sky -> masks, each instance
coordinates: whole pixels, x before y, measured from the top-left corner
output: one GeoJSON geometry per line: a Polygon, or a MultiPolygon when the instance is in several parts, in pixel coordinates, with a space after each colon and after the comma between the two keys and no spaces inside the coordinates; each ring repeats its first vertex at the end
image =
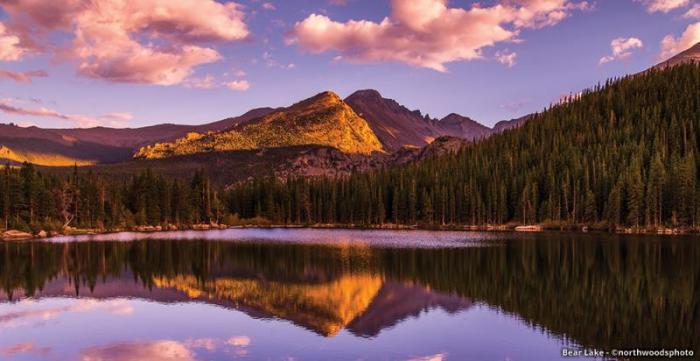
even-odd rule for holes
{"type": "Polygon", "coordinates": [[[101,126],[137,127],[161,123],[202,124],[241,114],[255,107],[284,107],[329,89],[344,97],[359,89],[374,89],[404,105],[440,119],[453,111],[488,125],[538,111],[561,98],[612,78],[641,71],[700,41],[700,0],[382,0],[52,0],[0,0],[0,122],[53,128],[101,126]]]}

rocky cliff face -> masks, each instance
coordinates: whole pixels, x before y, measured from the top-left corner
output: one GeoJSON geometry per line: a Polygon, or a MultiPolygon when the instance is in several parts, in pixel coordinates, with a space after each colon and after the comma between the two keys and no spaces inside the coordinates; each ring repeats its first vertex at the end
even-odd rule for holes
{"type": "Polygon", "coordinates": [[[362,173],[420,161],[433,157],[437,157],[448,154],[454,154],[472,143],[463,139],[452,137],[440,137],[428,145],[422,148],[410,147],[405,147],[392,153],[374,153],[370,155],[348,154],[331,147],[317,147],[304,150],[278,164],[273,172],[276,177],[283,179],[291,175],[298,176],[316,176],[337,177],[346,176],[356,173],[362,173]]]}
{"type": "Polygon", "coordinates": [[[362,90],[354,93],[345,99],[345,102],[353,108],[357,114],[366,119],[371,128],[388,151],[395,151],[405,146],[423,147],[442,134],[433,120],[425,116],[419,111],[412,111],[393,100],[384,98],[375,90],[362,90]]]}
{"type": "Polygon", "coordinates": [[[456,137],[468,140],[482,139],[490,136],[493,132],[493,130],[479,123],[472,119],[455,113],[452,113],[440,120],[436,124],[442,136],[447,136],[456,137]]]}
{"type": "Polygon", "coordinates": [[[473,140],[485,138],[493,134],[494,130],[479,123],[468,117],[453,113],[441,119],[433,119],[417,110],[410,110],[394,100],[385,98],[376,90],[362,90],[354,93],[344,100],[360,115],[365,118],[372,129],[388,151],[397,151],[404,147],[423,147],[431,143],[436,139],[443,136],[456,137],[468,140],[473,140]]]}

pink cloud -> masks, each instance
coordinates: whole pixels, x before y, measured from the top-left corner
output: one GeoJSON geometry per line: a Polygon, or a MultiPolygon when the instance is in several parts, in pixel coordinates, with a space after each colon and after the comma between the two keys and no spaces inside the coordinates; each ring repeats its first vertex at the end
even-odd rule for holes
{"type": "Polygon", "coordinates": [[[28,354],[45,355],[50,352],[50,348],[46,347],[37,347],[34,343],[30,342],[21,343],[0,349],[0,354],[7,356],[12,356],[20,354],[28,354]]]}
{"type": "Polygon", "coordinates": [[[15,35],[8,34],[5,25],[2,23],[0,23],[0,61],[16,61],[21,59],[25,54],[28,51],[20,45],[20,38],[15,35]]]}
{"type": "Polygon", "coordinates": [[[612,40],[610,46],[611,46],[612,54],[607,56],[602,57],[599,61],[599,64],[605,64],[617,60],[622,60],[627,58],[631,56],[631,50],[643,47],[643,42],[639,39],[634,37],[626,38],[619,37],[612,40]]]}
{"type": "Polygon", "coordinates": [[[694,5],[688,10],[687,10],[683,16],[683,17],[688,18],[700,18],[700,3],[694,5]]]}
{"type": "Polygon", "coordinates": [[[71,122],[75,127],[85,128],[103,126],[122,128],[127,126],[133,117],[130,113],[118,112],[113,112],[98,116],[91,116],[79,114],[67,114],[51,109],[43,107],[37,108],[25,108],[12,104],[7,100],[0,100],[0,112],[17,115],[40,117],[45,117],[59,119],[71,122]]]}
{"type": "Polygon", "coordinates": [[[250,337],[246,336],[236,336],[229,338],[226,342],[228,345],[240,347],[246,347],[250,345],[251,341],[250,337]]]}
{"type": "Polygon", "coordinates": [[[391,0],[391,14],[379,22],[363,20],[353,20],[346,22],[337,22],[324,15],[313,14],[296,24],[287,42],[313,53],[322,53],[332,51],[339,53],[337,58],[353,62],[375,62],[394,61],[443,72],[447,71],[445,64],[452,62],[482,58],[481,49],[506,41],[516,41],[522,28],[538,28],[555,25],[570,15],[572,11],[590,8],[587,2],[575,2],[568,0],[504,0],[492,6],[485,7],[477,4],[468,9],[448,7],[447,0],[417,0],[413,1],[391,0]]]}
{"type": "Polygon", "coordinates": [[[161,341],[118,343],[100,347],[94,347],[85,349],[81,352],[80,361],[101,361],[106,360],[119,361],[140,360],[163,361],[192,361],[196,360],[195,354],[185,345],[176,341],[165,340],[161,341]]]}
{"type": "Polygon", "coordinates": [[[634,0],[640,2],[644,5],[648,12],[660,12],[667,13],[678,8],[687,6],[690,2],[690,0],[634,0]]]}
{"type": "Polygon", "coordinates": [[[42,70],[22,72],[17,72],[5,70],[0,70],[0,77],[12,80],[17,82],[24,83],[31,83],[33,78],[38,77],[47,77],[48,73],[42,70]]]}
{"type": "Polygon", "coordinates": [[[675,37],[672,35],[668,35],[664,37],[661,43],[661,54],[658,56],[660,61],[666,60],[679,53],[688,49],[699,42],[700,42],[700,22],[696,22],[696,23],[689,25],[680,37],[675,37]]]}
{"type": "Polygon", "coordinates": [[[99,2],[86,0],[0,0],[0,4],[10,16],[8,29],[12,35],[20,39],[22,45],[37,51],[51,51],[55,54],[69,57],[76,61],[78,73],[90,77],[116,82],[168,85],[180,84],[192,74],[194,67],[221,59],[221,55],[210,44],[216,42],[236,41],[246,39],[249,34],[240,6],[232,2],[222,4],[213,0],[104,0],[99,2]],[[48,35],[56,31],[69,32],[74,37],[66,49],[55,49],[48,45],[48,35]]]}

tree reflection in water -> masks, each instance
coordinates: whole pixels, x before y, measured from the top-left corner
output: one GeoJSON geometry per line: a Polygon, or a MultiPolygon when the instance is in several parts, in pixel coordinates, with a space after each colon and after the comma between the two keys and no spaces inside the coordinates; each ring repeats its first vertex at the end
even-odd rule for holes
{"type": "Polygon", "coordinates": [[[516,237],[482,247],[446,248],[391,248],[342,245],[302,245],[286,243],[240,243],[225,241],[189,241],[143,240],[133,242],[19,243],[8,242],[0,244],[0,301],[16,300],[28,297],[87,296],[98,298],[137,297],[163,302],[203,301],[241,310],[254,317],[286,319],[325,336],[332,336],[343,328],[362,337],[374,337],[382,330],[426,309],[439,308],[449,313],[467,309],[475,303],[483,303],[521,318],[532,326],[584,345],[604,349],[644,347],[695,348],[700,337],[700,245],[689,239],[666,239],[596,235],[543,234],[516,237]]]}

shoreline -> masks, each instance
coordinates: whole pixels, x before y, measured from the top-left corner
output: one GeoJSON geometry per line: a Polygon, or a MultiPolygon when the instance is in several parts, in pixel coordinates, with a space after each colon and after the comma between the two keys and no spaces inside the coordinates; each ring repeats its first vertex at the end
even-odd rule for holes
{"type": "Polygon", "coordinates": [[[99,235],[129,232],[138,233],[156,233],[186,231],[197,231],[239,229],[339,229],[367,230],[428,231],[487,232],[549,233],[561,232],[578,233],[596,233],[669,236],[678,235],[691,235],[700,233],[700,229],[694,228],[627,228],[619,227],[612,231],[607,229],[592,228],[587,225],[559,227],[553,227],[540,224],[530,225],[509,224],[501,225],[431,225],[408,225],[394,224],[372,225],[337,224],[311,224],[307,225],[289,224],[252,224],[229,225],[217,224],[197,224],[184,227],[178,227],[173,225],[163,226],[140,226],[128,228],[104,229],[94,229],[68,228],[61,232],[52,232],[40,231],[35,234],[16,230],[0,230],[0,241],[16,241],[37,240],[63,236],[99,235]]]}

